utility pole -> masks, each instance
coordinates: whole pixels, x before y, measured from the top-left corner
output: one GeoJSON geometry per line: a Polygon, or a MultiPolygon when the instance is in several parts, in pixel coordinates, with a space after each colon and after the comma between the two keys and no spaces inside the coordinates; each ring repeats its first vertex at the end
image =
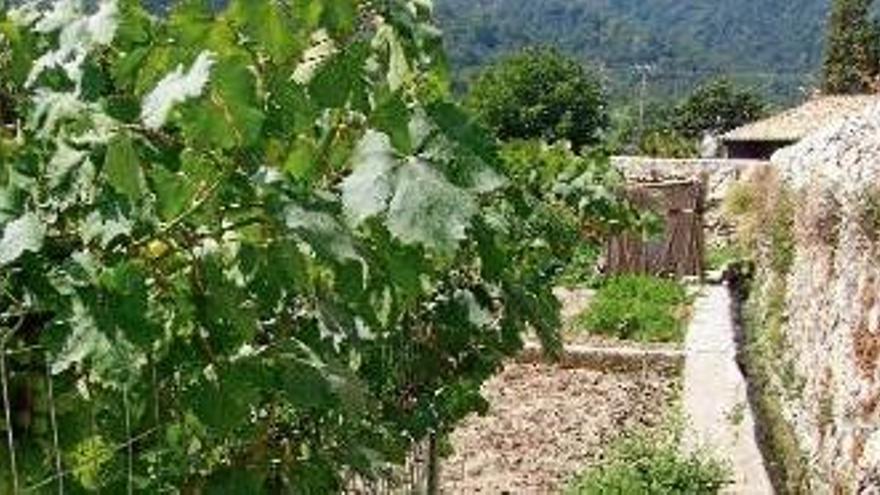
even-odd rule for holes
{"type": "Polygon", "coordinates": [[[642,136],[644,132],[645,106],[646,102],[648,83],[648,77],[654,70],[654,64],[638,64],[634,66],[634,70],[640,74],[639,95],[639,135],[642,136]]]}

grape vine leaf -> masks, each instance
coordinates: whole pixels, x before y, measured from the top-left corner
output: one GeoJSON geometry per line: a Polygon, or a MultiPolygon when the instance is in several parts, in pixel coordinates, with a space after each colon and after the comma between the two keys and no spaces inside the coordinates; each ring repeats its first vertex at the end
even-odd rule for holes
{"type": "Polygon", "coordinates": [[[184,131],[191,143],[207,148],[216,147],[227,149],[238,146],[245,147],[255,143],[262,129],[265,117],[256,100],[256,83],[253,75],[248,68],[249,61],[243,58],[234,57],[217,62],[205,97],[199,104],[187,107],[181,120],[184,131]]]}
{"type": "Polygon", "coordinates": [[[308,180],[319,171],[319,162],[317,155],[319,154],[318,145],[311,136],[303,135],[299,135],[295,139],[285,160],[284,165],[285,170],[294,177],[301,180],[308,180]]]}
{"type": "Polygon", "coordinates": [[[51,366],[51,372],[56,375],[62,373],[92,355],[99,354],[105,354],[109,352],[111,345],[108,339],[97,327],[97,323],[83,302],[78,299],[74,301],[71,317],[66,321],[73,331],[68,336],[60,352],[55,357],[51,366]]]}
{"type": "Polygon", "coordinates": [[[393,172],[395,168],[396,162],[390,142],[386,135],[375,131],[368,131],[357,145],[353,159],[354,171],[341,183],[342,199],[347,219],[352,225],[357,226],[361,224],[366,220],[382,213],[386,210],[392,191],[393,172]]]}
{"type": "Polygon", "coordinates": [[[296,32],[297,27],[293,22],[281,2],[254,2],[250,0],[233,0],[228,8],[227,13],[232,21],[236,23],[248,38],[253,40],[277,62],[282,62],[290,59],[304,48],[299,37],[290,35],[296,32]]]}
{"type": "Polygon", "coordinates": [[[142,173],[137,152],[130,137],[124,134],[120,134],[109,143],[105,159],[105,170],[108,181],[113,188],[133,201],[141,197],[144,179],[142,173]]]}
{"type": "Polygon", "coordinates": [[[318,255],[342,263],[353,261],[364,262],[363,257],[358,253],[353,241],[347,230],[335,217],[327,213],[307,210],[298,205],[289,205],[284,212],[286,226],[300,234],[318,255]]]}
{"type": "Polygon", "coordinates": [[[364,65],[369,54],[369,47],[363,43],[356,43],[347,47],[319,66],[309,84],[309,92],[313,99],[321,106],[332,108],[342,107],[350,100],[361,103],[365,98],[364,65]]]}
{"type": "Polygon", "coordinates": [[[33,212],[28,212],[7,224],[3,231],[3,235],[0,239],[0,266],[7,265],[17,260],[26,252],[38,252],[42,249],[46,228],[40,219],[33,212]]]}
{"type": "Polygon", "coordinates": [[[371,124],[380,130],[388,134],[395,149],[404,154],[409,154],[413,152],[413,139],[409,128],[410,118],[409,109],[399,93],[394,93],[380,101],[371,118],[371,124]]]}
{"type": "Polygon", "coordinates": [[[174,173],[161,166],[156,166],[151,171],[150,176],[156,196],[158,213],[164,221],[170,221],[182,213],[191,202],[197,191],[191,181],[182,172],[174,173]]]}
{"type": "Polygon", "coordinates": [[[176,69],[161,80],[150,93],[143,98],[141,118],[145,126],[149,129],[159,129],[164,125],[170,113],[174,106],[190,98],[199,97],[209,80],[212,67],[216,61],[212,52],[202,51],[185,74],[182,65],[178,65],[176,69]]]}
{"type": "Polygon", "coordinates": [[[466,239],[466,231],[472,218],[478,211],[474,200],[468,192],[453,185],[427,163],[418,159],[414,159],[400,168],[398,175],[397,186],[389,207],[387,226],[392,233],[404,243],[419,244],[448,253],[454,251],[460,241],[466,239]]]}

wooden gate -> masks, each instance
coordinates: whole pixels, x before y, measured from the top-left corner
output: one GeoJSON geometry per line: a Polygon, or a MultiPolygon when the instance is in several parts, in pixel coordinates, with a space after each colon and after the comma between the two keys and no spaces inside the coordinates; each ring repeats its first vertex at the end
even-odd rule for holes
{"type": "Polygon", "coordinates": [[[703,219],[704,201],[704,188],[702,182],[698,180],[639,183],[628,187],[627,196],[637,207],[650,210],[661,217],[664,223],[662,234],[650,237],[636,233],[627,233],[611,239],[608,244],[606,269],[609,274],[637,273],[654,275],[701,276],[703,267],[704,245],[703,219]]]}

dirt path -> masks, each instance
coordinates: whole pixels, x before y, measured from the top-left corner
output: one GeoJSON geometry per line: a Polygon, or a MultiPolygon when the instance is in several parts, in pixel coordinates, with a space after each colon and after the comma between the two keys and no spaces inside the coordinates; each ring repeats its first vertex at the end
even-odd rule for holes
{"type": "Polygon", "coordinates": [[[736,347],[730,296],[726,287],[714,285],[705,287],[697,302],[686,342],[686,356],[684,376],[684,407],[688,425],[684,439],[684,447],[689,450],[705,448],[720,459],[729,462],[733,471],[734,483],[725,493],[748,495],[773,494],[772,489],[755,436],[754,419],[748,404],[746,382],[736,362],[736,347]]]}

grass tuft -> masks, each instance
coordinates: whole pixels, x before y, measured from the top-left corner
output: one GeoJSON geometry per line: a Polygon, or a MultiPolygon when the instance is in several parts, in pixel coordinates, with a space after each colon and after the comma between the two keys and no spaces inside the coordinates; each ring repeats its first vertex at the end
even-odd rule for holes
{"type": "Polygon", "coordinates": [[[702,495],[716,494],[730,482],[729,470],[723,465],[701,453],[684,454],[679,449],[678,435],[674,431],[662,430],[642,433],[622,440],[612,448],[609,456],[599,465],[589,470],[574,482],[567,492],[568,495],[601,495],[612,494],[671,495],[675,494],[702,495]]]}
{"type": "Polygon", "coordinates": [[[641,275],[625,275],[609,279],[599,288],[591,305],[578,319],[578,329],[592,333],[606,335],[626,340],[657,343],[683,342],[690,300],[684,286],[676,281],[641,275]]]}

